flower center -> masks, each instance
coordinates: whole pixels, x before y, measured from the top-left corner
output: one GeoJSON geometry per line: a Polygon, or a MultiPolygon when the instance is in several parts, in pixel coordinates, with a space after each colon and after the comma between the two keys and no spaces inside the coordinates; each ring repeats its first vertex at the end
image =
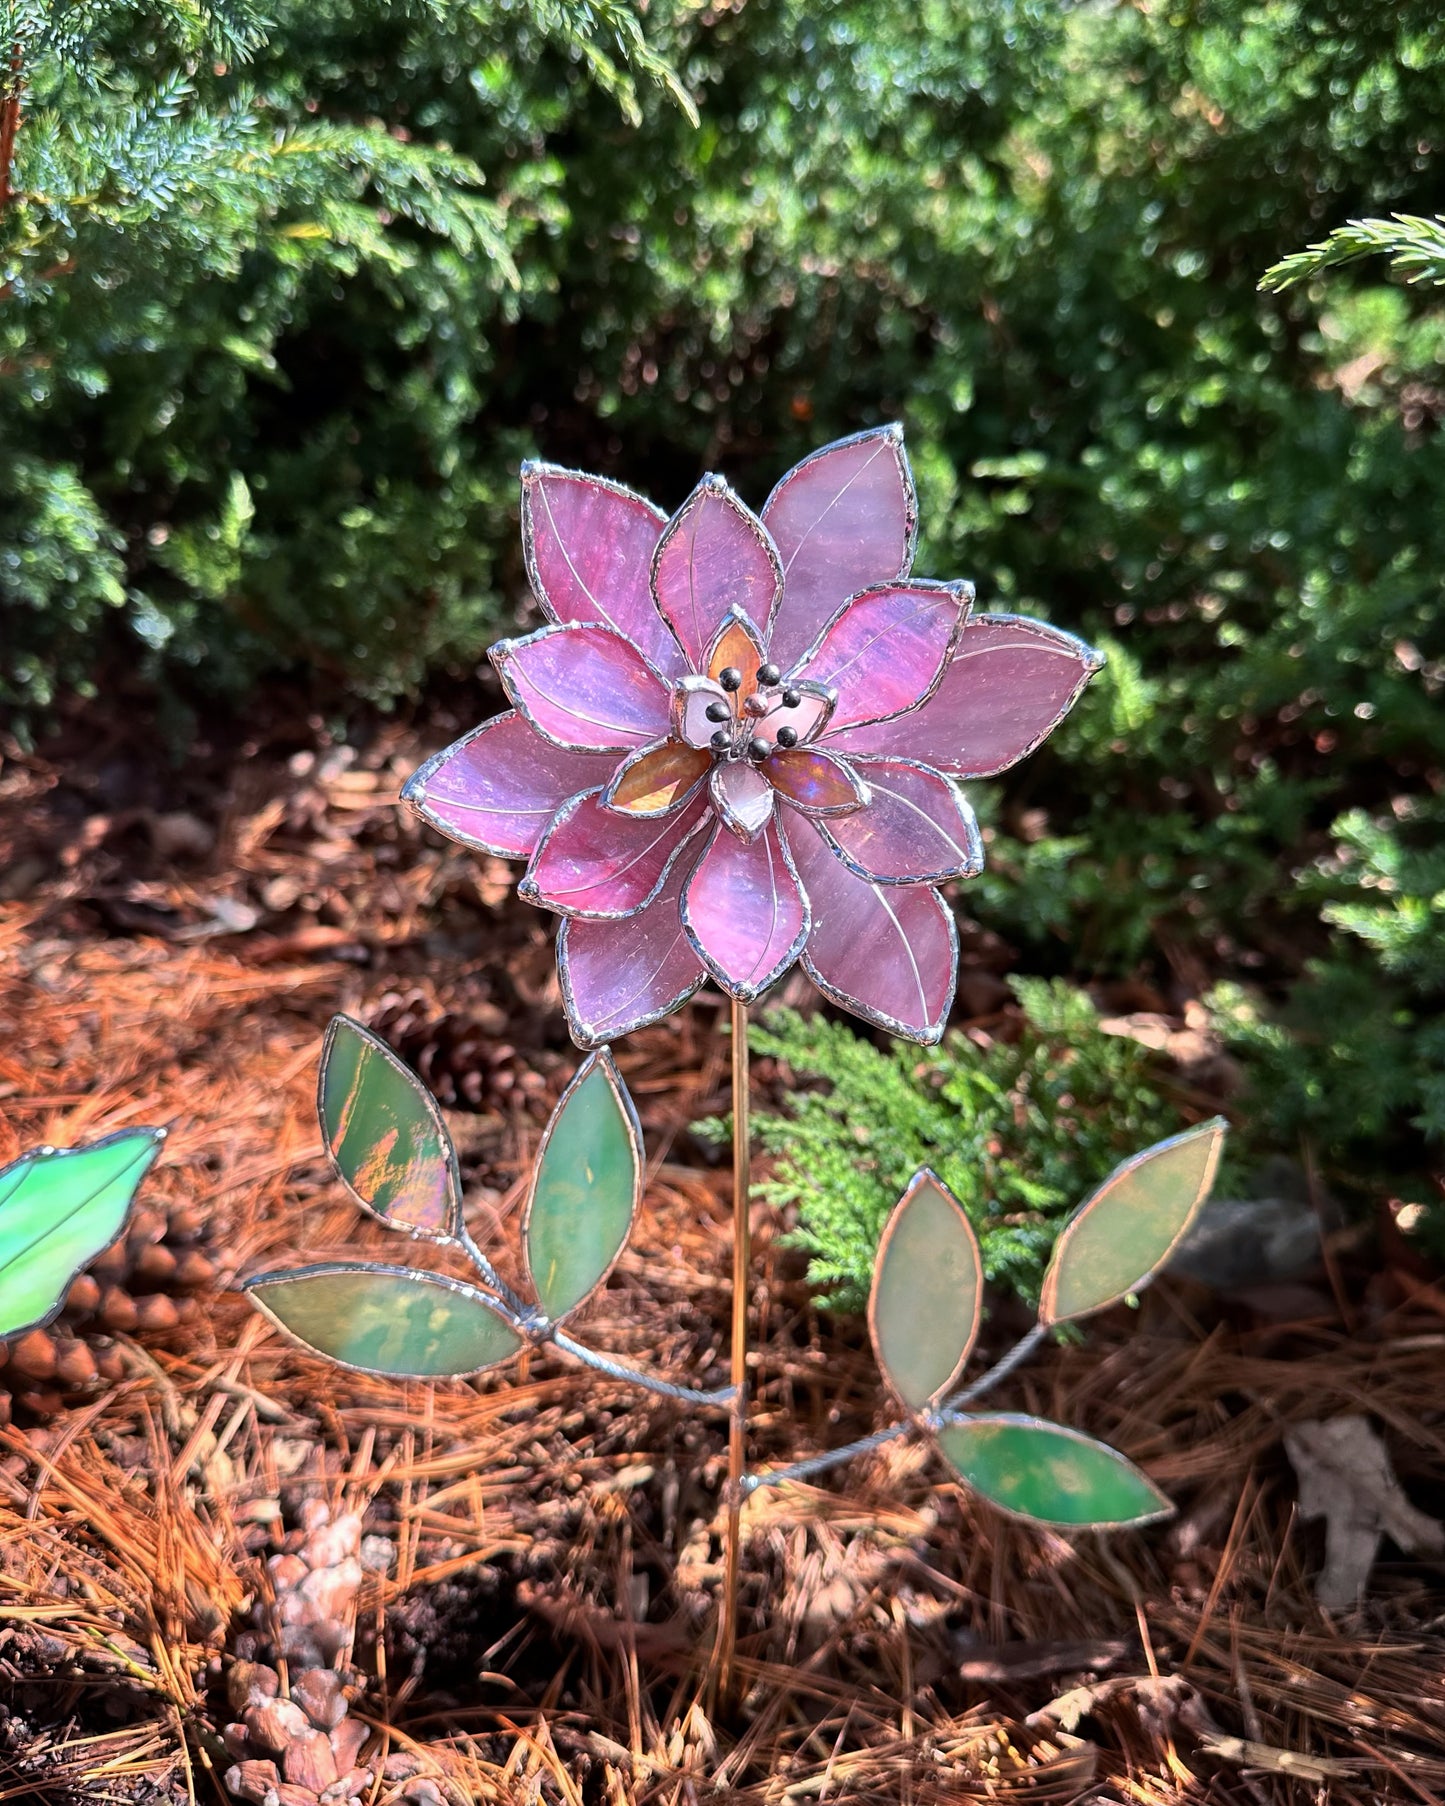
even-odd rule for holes
{"type": "Polygon", "coordinates": [[[786,718],[802,706],[802,691],[782,684],[780,668],[771,664],[760,665],[755,686],[743,695],[744,675],[737,666],[728,666],[718,673],[717,682],[728,695],[728,700],[715,700],[705,711],[707,721],[719,724],[709,743],[718,761],[744,761],[760,764],[778,747],[794,748],[800,740],[799,729],[786,718]]]}

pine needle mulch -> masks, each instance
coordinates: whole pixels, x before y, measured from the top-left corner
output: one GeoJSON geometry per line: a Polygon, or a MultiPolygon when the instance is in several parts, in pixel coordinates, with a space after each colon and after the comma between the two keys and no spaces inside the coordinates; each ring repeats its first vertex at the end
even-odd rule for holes
{"type": "MultiPolygon", "coordinates": [[[[118,804],[97,796],[102,748],[68,789],[53,762],[13,760],[0,783],[11,881],[0,911],[0,1154],[155,1120],[174,1126],[149,1194],[204,1209],[222,1282],[196,1321],[169,1335],[118,1337],[127,1377],[48,1420],[0,1430],[0,1800],[137,1803],[224,1800],[224,1666],[266,1639],[269,1556],[308,1497],[362,1512],[373,1555],[348,1631],[376,1773],[397,1752],[452,1801],[808,1803],[813,1801],[1430,1802],[1445,1797],[1445,1608],[1440,1566],[1384,1548],[1360,1611],[1327,1615],[1311,1593],[1323,1537],[1300,1522],[1281,1432],[1302,1419],[1369,1413],[1415,1503],[1438,1512],[1445,1497],[1445,1294],[1426,1283],[1351,1295],[1301,1321],[1270,1323],[1167,1286],[1011,1379],[998,1398],[1108,1437],[1179,1502],[1177,1519],[1141,1534],[1071,1540],[1012,1524],[967,1498],[920,1448],[896,1444],[817,1486],[760,1492],[747,1506],[739,1698],[713,1697],[708,1662],[719,1580],[724,1423],[540,1355],[478,1383],[408,1388],[334,1371],[293,1351],[226,1285],[260,1265],[398,1246],[343,1199],[321,1159],[312,1102],[320,1030],[339,1007],[370,1018],[391,999],[488,1014],[509,1053],[481,1110],[453,1114],[477,1237],[513,1264],[521,1173],[573,1059],[561,1027],[544,920],[507,898],[507,875],[447,853],[400,822],[389,800],[418,749],[396,733],[357,759],[301,751],[229,766],[219,805],[213,774],[192,775],[194,800],[163,811],[138,776],[118,804]]],[[[703,1001],[619,1050],[652,1157],[647,1205],[631,1247],[578,1328],[585,1341],[696,1385],[726,1384],[727,1180],[687,1134],[689,1121],[727,1106],[721,1012],[703,1001]]],[[[780,1462],[846,1440],[879,1422],[880,1386],[857,1330],[814,1313],[770,1212],[757,1212],[755,1463],[780,1462]]],[[[371,1798],[399,1801],[402,1783],[381,1778],[371,1798]]]]}

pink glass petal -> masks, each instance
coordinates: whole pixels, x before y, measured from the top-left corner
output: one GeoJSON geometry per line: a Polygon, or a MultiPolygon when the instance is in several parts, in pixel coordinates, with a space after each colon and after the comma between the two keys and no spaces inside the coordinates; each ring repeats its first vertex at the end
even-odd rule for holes
{"type": "Polygon", "coordinates": [[[787,684],[759,694],[764,704],[760,727],[774,741],[780,728],[791,727],[797,736],[797,745],[804,746],[817,739],[829,724],[837,699],[835,693],[820,684],[801,683],[787,684]],[[799,701],[792,705],[785,699],[790,692],[799,695],[799,701]]]}
{"type": "Polygon", "coordinates": [[[751,842],[742,842],[719,825],[682,894],[682,920],[693,946],[722,989],[741,1001],[750,1001],[776,981],[796,959],[809,931],[808,905],[775,824],[751,842]]]}
{"type": "Polygon", "coordinates": [[[1009,615],[979,615],[968,620],[936,692],[915,714],[884,722],[846,728],[829,744],[851,753],[895,754],[914,757],[961,778],[985,778],[998,774],[1034,750],[1068,712],[1085,685],[1103,664],[1099,655],[1075,637],[1043,623],[1009,615]]]}
{"type": "Polygon", "coordinates": [[[631,643],[612,629],[589,625],[564,625],[546,628],[520,639],[499,642],[489,650],[510,701],[544,738],[576,750],[624,752],[664,736],[669,724],[669,691],[661,678],[631,643]]]}
{"type": "Polygon", "coordinates": [[[504,857],[529,857],[548,822],[565,799],[605,781],[615,764],[613,756],[574,752],[542,740],[519,714],[511,710],[490,720],[427,761],[407,782],[401,795],[432,825],[458,843],[504,857]]]}
{"type": "Polygon", "coordinates": [[[936,891],[925,885],[887,888],[852,874],[809,821],[793,815],[786,824],[788,841],[813,912],[813,929],[803,955],[803,965],[819,988],[839,1005],[895,1033],[927,1044],[940,1040],[956,986],[957,932],[953,917],[936,891]]]}
{"type": "Polygon", "coordinates": [[[686,676],[674,686],[671,707],[671,725],[674,736],[694,748],[707,747],[715,733],[722,727],[731,731],[734,718],[733,706],[728,694],[712,679],[698,675],[686,676]],[[725,719],[713,720],[708,718],[707,709],[719,703],[728,711],[725,719]]]}
{"type": "Polygon", "coordinates": [[[932,584],[919,580],[867,590],[845,604],[791,676],[823,684],[837,692],[838,700],[828,731],[829,738],[847,725],[882,720],[919,705],[938,684],[959,632],[972,592],[967,584],[932,584]]]}
{"type": "Polygon", "coordinates": [[[678,646],[654,607],[650,587],[650,562],[667,517],[651,503],[620,486],[592,476],[531,462],[522,467],[522,534],[528,576],[539,603],[553,621],[609,625],[631,640],[670,678],[685,667],[678,646]]]}
{"type": "Polygon", "coordinates": [[[612,774],[602,793],[602,807],[620,813],[644,817],[661,817],[677,807],[708,772],[712,764],[711,754],[671,739],[656,742],[624,760],[612,774]]]}
{"type": "Polygon", "coordinates": [[[753,840],[771,819],[774,805],[774,787],[755,764],[742,760],[724,760],[714,766],[710,784],[712,801],[721,819],[731,832],[746,840],[753,840]]]}
{"type": "Polygon", "coordinates": [[[658,610],[676,635],[694,671],[699,670],[723,618],[732,609],[739,609],[758,621],[767,620],[782,582],[781,568],[773,542],[760,522],[720,477],[707,476],[665,528],[654,557],[652,583],[658,610]]]}
{"type": "Polygon", "coordinates": [[[691,863],[685,858],[676,861],[660,893],[639,914],[624,920],[563,920],[558,940],[558,968],[572,1038],[584,1047],[595,1047],[662,1018],[679,1008],[701,985],[707,975],[682,926],[679,907],[682,888],[691,874],[691,863]]]}
{"type": "Polygon", "coordinates": [[[861,875],[887,885],[930,883],[975,876],[983,868],[983,848],[974,814],[954,783],[935,770],[907,760],[857,760],[855,768],[872,798],[866,808],[823,824],[822,831],[848,865],[861,875]]]}
{"type": "Polygon", "coordinates": [[[772,656],[784,670],[804,653],[844,601],[860,590],[906,576],[911,568],[917,519],[916,497],[899,427],[889,425],[822,447],[781,478],[761,514],[779,549],[785,573],[783,595],[769,628],[772,656]]]}
{"type": "Polygon", "coordinates": [[[663,818],[628,816],[603,808],[596,792],[573,798],[563,805],[542,837],[518,888],[525,899],[563,914],[602,918],[621,918],[637,912],[658,893],[673,861],[711,815],[706,791],[701,788],[691,800],[663,818]]]}
{"type": "Polygon", "coordinates": [[[846,763],[817,748],[798,748],[776,752],[764,762],[763,771],[777,791],[796,807],[809,814],[837,816],[862,809],[869,795],[856,772],[846,763]]]}

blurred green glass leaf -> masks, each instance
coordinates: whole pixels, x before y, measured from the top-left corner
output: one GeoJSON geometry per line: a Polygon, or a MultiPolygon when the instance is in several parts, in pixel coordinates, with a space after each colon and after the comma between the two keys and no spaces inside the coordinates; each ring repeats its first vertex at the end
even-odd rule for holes
{"type": "Polygon", "coordinates": [[[64,1151],[45,1147],[27,1154],[0,1172],[0,1337],[47,1321],[59,1310],[71,1281],[86,1264],[116,1240],[123,1227],[139,1184],[158,1154],[166,1131],[146,1127],[123,1132],[64,1151]]]}
{"type": "Polygon", "coordinates": [[[310,1350],[354,1370],[395,1378],[449,1378],[475,1374],[509,1357],[523,1342],[492,1301],[475,1287],[434,1274],[383,1265],[325,1263],[294,1270],[262,1275],[245,1282],[244,1291],[280,1327],[310,1350]]]}
{"type": "Polygon", "coordinates": [[[870,1331],[879,1365],[895,1393],[910,1411],[920,1411],[937,1401],[959,1375],[973,1347],[981,1316],[983,1269],[977,1240],[959,1201],[930,1170],[917,1172],[889,1219],[880,1240],[868,1310],[870,1331]]]}
{"type": "Polygon", "coordinates": [[[998,1414],[971,1418],[944,1427],[937,1436],[944,1454],[967,1484],[1005,1512],[1044,1524],[1074,1528],[1135,1526],[1171,1515],[1172,1504],[1134,1465],[1116,1451],[1076,1431],[1024,1415],[998,1414]]]}
{"type": "Polygon", "coordinates": [[[318,1083],[318,1112],[328,1151],[338,1174],[361,1205],[382,1222],[434,1240],[451,1240],[461,1220],[461,1193],[455,1153],[439,1109],[431,1094],[384,1042],[350,1018],[340,1014],[332,1019],[324,1041],[318,1083]]]}
{"type": "Polygon", "coordinates": [[[1168,1259],[1205,1203],[1213,1183],[1228,1125],[1221,1117],[1159,1143],[1120,1165],[1080,1208],[1060,1234],[1042,1288],[1039,1317],[1044,1325],[1074,1320],[1104,1308],[1139,1290],[1168,1259]]]}
{"type": "Polygon", "coordinates": [[[526,1264],[540,1305],[554,1322],[572,1311],[602,1283],[623,1248],[642,1195],[642,1136],[633,1105],[608,1049],[590,1055],[562,1097],[547,1128],[538,1156],[523,1229],[526,1264]]]}

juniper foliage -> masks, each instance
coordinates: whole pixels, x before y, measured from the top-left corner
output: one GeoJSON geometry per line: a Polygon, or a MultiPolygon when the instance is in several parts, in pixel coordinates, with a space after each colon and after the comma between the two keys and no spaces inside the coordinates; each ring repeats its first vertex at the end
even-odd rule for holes
{"type": "Polygon", "coordinates": [[[1406,214],[1394,214],[1388,218],[1351,220],[1320,241],[1272,266],[1261,280],[1261,289],[1280,291],[1371,255],[1387,255],[1393,272],[1409,281],[1445,286],[1445,218],[1427,218],[1406,214]]]}
{"type": "Polygon", "coordinates": [[[752,1050],[781,1061],[795,1089],[787,1114],[756,1114],[753,1127],[773,1166],[760,1194],[797,1214],[789,1240],[809,1255],[809,1281],[833,1309],[859,1310],[866,1298],[882,1226],[916,1168],[930,1165],[959,1198],[979,1235],[988,1280],[1034,1303],[1051,1244],[1063,1222],[1120,1159],[1184,1126],[1155,1079],[1147,1053],[1132,1040],[1103,1032],[1089,997],[1061,981],[1014,979],[1024,1016],[1018,1040],[976,1040],[957,1032],[934,1050],[893,1042],[883,1048],[820,1014],[773,1011],[752,1029],[752,1050]]]}
{"type": "Polygon", "coordinates": [[[489,542],[500,536],[505,479],[459,460],[457,438],[478,401],[469,319],[506,316],[526,288],[515,253],[539,214],[524,179],[496,195],[481,161],[434,133],[414,133],[353,89],[344,105],[324,105],[328,83],[352,82],[363,39],[371,83],[380,57],[405,67],[422,55],[488,65],[500,92],[515,66],[551,59],[550,90],[581,69],[623,118],[640,118],[639,81],[659,84],[689,113],[693,103],[643,36],[638,11],[624,0],[533,0],[507,9],[448,0],[274,6],[267,16],[243,0],[78,0],[74,5],[5,0],[0,16],[0,704],[33,714],[65,688],[87,689],[119,660],[233,694],[291,643],[311,664],[384,697],[415,681],[490,580],[489,542]],[[345,369],[327,357],[337,312],[347,314],[345,369]],[[113,612],[128,624],[130,643],[102,631],[113,612]]]}

